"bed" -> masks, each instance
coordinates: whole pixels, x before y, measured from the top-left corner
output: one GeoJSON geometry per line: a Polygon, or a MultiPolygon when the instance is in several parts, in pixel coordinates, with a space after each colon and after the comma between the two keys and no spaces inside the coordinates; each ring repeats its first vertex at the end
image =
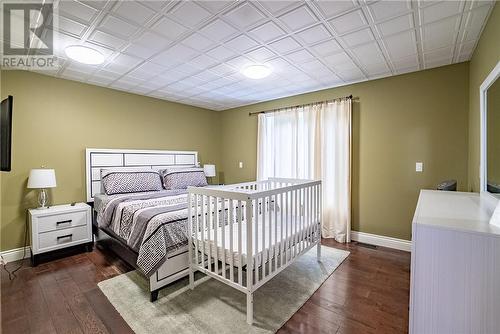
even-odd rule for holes
{"type": "Polygon", "coordinates": [[[149,169],[156,171],[168,168],[189,168],[198,166],[198,153],[193,151],[134,150],[122,149],[96,149],[88,148],[86,152],[86,178],[87,202],[93,206],[93,229],[98,246],[109,248],[121,258],[144,275],[149,281],[151,301],[155,301],[161,288],[189,274],[189,267],[186,229],[187,225],[187,190],[167,190],[107,195],[103,194],[101,172],[108,169],[131,171],[149,169]]]}

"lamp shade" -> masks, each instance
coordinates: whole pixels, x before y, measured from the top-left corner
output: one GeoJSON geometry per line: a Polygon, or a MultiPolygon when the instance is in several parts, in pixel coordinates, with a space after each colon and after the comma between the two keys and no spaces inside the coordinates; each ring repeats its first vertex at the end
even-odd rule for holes
{"type": "Polygon", "coordinates": [[[204,168],[204,172],[207,178],[208,177],[215,177],[216,175],[216,170],[215,165],[211,164],[206,164],[202,167],[204,168]]]}
{"type": "Polygon", "coordinates": [[[56,187],[56,178],[54,169],[32,169],[30,172],[27,188],[32,188],[39,189],[46,188],[52,188],[56,187]]]}

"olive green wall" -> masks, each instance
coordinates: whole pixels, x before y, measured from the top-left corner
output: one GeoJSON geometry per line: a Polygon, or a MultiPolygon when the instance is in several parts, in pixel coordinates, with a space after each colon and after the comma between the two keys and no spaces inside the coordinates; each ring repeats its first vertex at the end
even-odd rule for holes
{"type": "Polygon", "coordinates": [[[487,24],[481,35],[480,40],[475,50],[469,66],[469,147],[468,170],[469,190],[479,192],[480,144],[480,122],[479,89],[481,84],[500,59],[500,5],[496,4],[494,9],[488,20],[487,24]]]}
{"type": "Polygon", "coordinates": [[[22,246],[22,240],[26,209],[36,205],[36,192],[26,189],[29,170],[44,165],[55,169],[58,186],[50,192],[53,204],[85,200],[85,162],[84,151],[86,147],[107,148],[197,150],[201,162],[212,162],[220,166],[219,144],[220,142],[220,113],[204,109],[141,96],[23,71],[2,71],[1,82],[1,96],[14,95],[12,172],[2,174],[1,183],[1,250],[13,249],[22,246]]]}
{"type": "Polygon", "coordinates": [[[353,173],[352,196],[352,226],[354,230],[405,239],[411,239],[411,222],[420,188],[435,188],[438,182],[449,178],[458,179],[459,190],[465,190],[467,185],[467,147],[468,97],[468,62],[449,66],[295,96],[224,111],[222,115],[222,167],[225,183],[255,179],[256,172],[257,117],[247,115],[252,111],[260,111],[330,99],[352,94],[355,98],[353,105],[353,173]],[[415,164],[418,160],[424,162],[424,173],[415,173],[415,164]],[[245,164],[243,169],[237,168],[240,160],[245,164]]]}

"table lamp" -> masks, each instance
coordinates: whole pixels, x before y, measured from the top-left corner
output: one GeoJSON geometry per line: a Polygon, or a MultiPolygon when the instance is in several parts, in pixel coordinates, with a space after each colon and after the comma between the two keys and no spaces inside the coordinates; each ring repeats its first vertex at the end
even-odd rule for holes
{"type": "Polygon", "coordinates": [[[206,164],[203,166],[204,172],[206,177],[211,178],[216,176],[216,170],[215,165],[211,164],[206,164]]]}
{"type": "Polygon", "coordinates": [[[27,188],[34,189],[40,189],[38,198],[39,208],[48,208],[48,196],[46,190],[48,188],[52,188],[56,187],[56,178],[54,169],[32,169],[30,172],[27,188]]]}

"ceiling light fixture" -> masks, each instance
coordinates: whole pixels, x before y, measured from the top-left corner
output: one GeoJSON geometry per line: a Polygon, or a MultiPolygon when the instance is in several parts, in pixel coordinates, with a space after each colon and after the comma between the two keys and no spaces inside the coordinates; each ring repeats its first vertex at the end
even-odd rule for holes
{"type": "Polygon", "coordinates": [[[254,79],[261,79],[266,77],[270,75],[272,71],[273,70],[269,67],[265,65],[251,65],[244,67],[241,71],[242,74],[249,78],[254,79]]]}
{"type": "Polygon", "coordinates": [[[80,45],[73,45],[65,48],[65,52],[68,57],[78,62],[91,65],[96,65],[104,63],[104,55],[100,52],[92,48],[80,45]]]}

